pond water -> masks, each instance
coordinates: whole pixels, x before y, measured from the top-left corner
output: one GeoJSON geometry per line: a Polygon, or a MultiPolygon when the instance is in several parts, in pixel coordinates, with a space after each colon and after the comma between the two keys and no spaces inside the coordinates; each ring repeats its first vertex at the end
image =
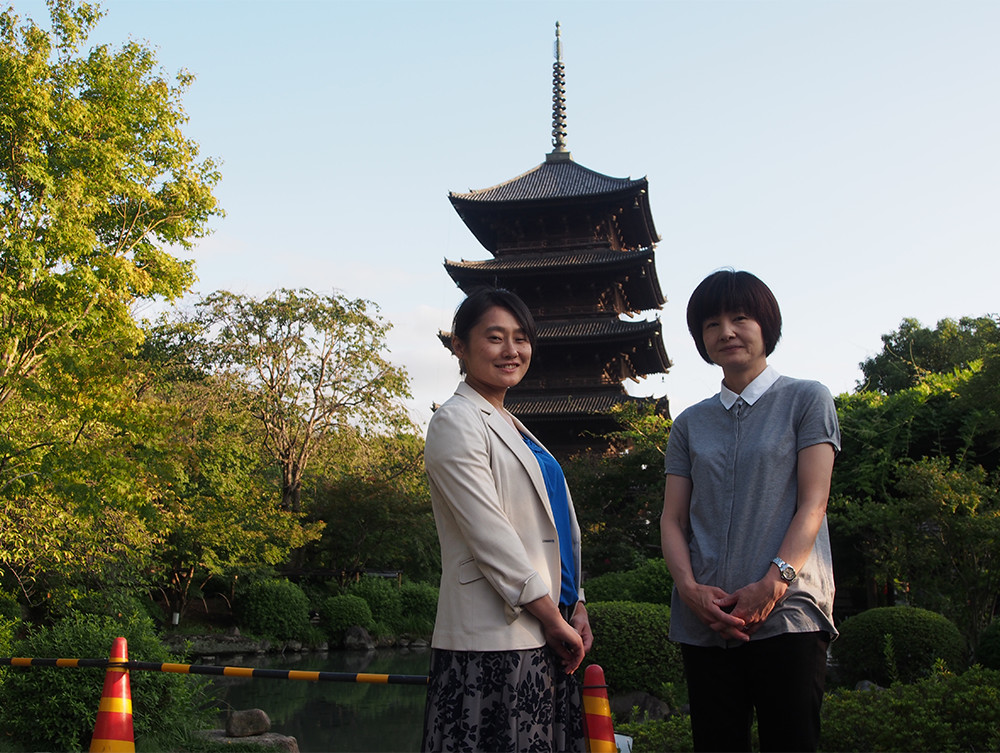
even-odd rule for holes
{"type": "MultiPolygon", "coordinates": [[[[244,709],[261,708],[271,719],[271,732],[296,737],[301,753],[319,753],[341,751],[397,753],[420,750],[426,689],[419,685],[295,681],[278,679],[220,677],[212,679],[209,692],[218,699],[222,708],[244,709]]],[[[370,653],[339,651],[279,656],[258,656],[232,657],[218,663],[230,666],[336,672],[412,675],[425,675],[429,672],[430,649],[381,649],[370,653]]],[[[224,728],[226,715],[222,713],[220,727],[224,728]]]]}

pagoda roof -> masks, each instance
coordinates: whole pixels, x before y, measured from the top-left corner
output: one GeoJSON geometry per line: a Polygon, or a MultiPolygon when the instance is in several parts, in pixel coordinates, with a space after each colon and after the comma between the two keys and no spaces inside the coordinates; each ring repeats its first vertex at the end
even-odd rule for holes
{"type": "Polygon", "coordinates": [[[621,282],[634,309],[643,310],[661,307],[665,301],[657,277],[654,250],[647,248],[619,251],[603,247],[591,249],[511,255],[482,261],[445,261],[444,265],[449,275],[464,290],[472,285],[495,284],[502,278],[504,285],[516,290],[516,280],[529,280],[539,275],[564,280],[569,276],[593,278],[596,274],[603,279],[614,279],[616,274],[640,268],[641,273],[627,276],[621,282]]]}
{"type": "Polygon", "coordinates": [[[593,171],[574,162],[570,153],[548,153],[545,162],[510,180],[492,187],[463,193],[449,192],[449,199],[456,211],[480,243],[492,253],[497,254],[513,227],[557,216],[572,216],[585,225],[591,225],[597,217],[612,220],[618,226],[622,245],[627,248],[650,246],[659,240],[650,212],[647,179],[616,178],[593,171]]]}
{"type": "Polygon", "coordinates": [[[564,419],[572,417],[607,415],[615,405],[639,402],[659,402],[657,398],[637,397],[622,393],[618,394],[605,392],[591,394],[569,395],[522,395],[510,390],[505,397],[505,407],[520,418],[539,418],[564,419]]]}
{"type": "Polygon", "coordinates": [[[659,336],[661,331],[659,320],[649,320],[631,321],[612,318],[601,317],[557,320],[538,320],[536,324],[539,341],[551,342],[560,340],[573,341],[579,340],[612,339],[617,340],[647,336],[659,336]]]}
{"type": "Polygon", "coordinates": [[[588,271],[594,268],[603,268],[611,266],[628,267],[653,261],[654,253],[652,249],[646,248],[619,251],[607,248],[597,248],[584,250],[520,254],[479,261],[450,261],[446,259],[444,263],[446,268],[465,269],[492,273],[503,272],[512,272],[559,271],[566,267],[574,271],[588,271]]]}
{"type": "Polygon", "coordinates": [[[498,203],[561,200],[569,198],[601,197],[625,193],[630,194],[645,190],[648,185],[647,179],[615,178],[595,171],[578,164],[567,155],[557,158],[550,154],[546,161],[512,179],[488,188],[470,191],[466,193],[450,192],[449,199],[454,203],[498,203]]]}

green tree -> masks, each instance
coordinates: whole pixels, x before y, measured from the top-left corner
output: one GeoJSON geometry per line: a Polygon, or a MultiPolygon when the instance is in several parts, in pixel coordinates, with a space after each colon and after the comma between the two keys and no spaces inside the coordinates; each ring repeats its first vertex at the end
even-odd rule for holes
{"type": "Polygon", "coordinates": [[[861,363],[864,380],[858,383],[858,391],[873,391],[885,394],[892,394],[917,385],[923,376],[930,374],[941,374],[968,367],[976,360],[995,350],[1000,342],[1000,315],[986,315],[978,317],[963,317],[957,321],[947,318],[938,322],[934,331],[922,326],[918,320],[909,317],[902,321],[898,330],[882,336],[883,348],[881,352],[861,363]]]}
{"type": "Polygon", "coordinates": [[[151,49],[132,41],[115,50],[106,45],[86,49],[87,39],[102,15],[95,6],[70,0],[50,0],[50,29],[18,17],[10,6],[0,13],[0,573],[18,586],[27,602],[38,605],[56,586],[69,593],[96,581],[142,583],[152,551],[163,540],[149,524],[159,496],[159,480],[142,466],[142,436],[152,429],[149,411],[135,411],[147,376],[127,361],[143,337],[130,312],[137,301],[157,297],[174,298],[187,290],[193,278],[191,263],[174,256],[208,232],[210,219],[221,214],[212,192],[219,176],[212,160],[199,160],[197,145],[183,134],[186,118],[180,100],[192,77],[182,72],[172,83],[159,69],[151,49]]]}
{"type": "Polygon", "coordinates": [[[387,361],[385,336],[391,326],[380,318],[375,304],[361,299],[351,300],[339,294],[320,295],[311,291],[281,289],[261,300],[224,291],[214,293],[200,302],[201,319],[210,333],[206,350],[219,368],[243,381],[256,396],[252,410],[264,428],[265,446],[281,472],[281,508],[299,513],[302,509],[301,499],[303,476],[322,436],[354,426],[394,432],[410,424],[400,398],[410,397],[406,372],[387,361]]]}
{"type": "Polygon", "coordinates": [[[440,574],[440,555],[423,464],[423,438],[410,432],[391,435],[367,434],[355,429],[346,429],[325,441],[317,456],[317,472],[310,475],[310,485],[316,486],[308,509],[310,519],[327,522],[322,539],[310,546],[306,556],[306,567],[339,573],[341,581],[365,570],[401,570],[414,580],[436,580],[440,574]]]}
{"type": "Polygon", "coordinates": [[[1000,583],[993,575],[996,543],[1000,429],[996,405],[1000,394],[1000,362],[997,349],[998,321],[994,316],[941,321],[934,332],[920,327],[916,320],[905,320],[899,331],[884,336],[885,351],[862,365],[872,388],[836,398],[844,443],[835,468],[830,508],[831,531],[838,565],[838,592],[851,593],[855,606],[890,606],[900,594],[911,604],[943,613],[959,625],[970,645],[996,606],[1000,583]]]}
{"type": "Polygon", "coordinates": [[[582,552],[585,572],[592,576],[608,572],[631,570],[650,558],[660,558],[659,519],[663,504],[664,454],[671,421],[658,413],[653,405],[626,404],[616,409],[616,417],[623,428],[607,437],[612,441],[609,452],[600,456],[584,454],[573,457],[564,466],[582,532],[582,552]]]}
{"type": "Polygon", "coordinates": [[[145,466],[161,481],[153,523],[162,537],[151,572],[169,611],[184,614],[191,599],[204,592],[212,579],[225,581],[236,573],[273,568],[285,563],[291,551],[318,537],[323,524],[306,522],[304,515],[280,509],[276,502],[279,493],[271,460],[262,450],[262,429],[251,413],[254,397],[243,384],[225,374],[208,374],[197,366],[198,350],[190,322],[163,323],[150,327],[143,351],[147,369],[156,375],[143,395],[146,408],[156,414],[155,429],[146,434],[142,453],[145,466]]]}
{"type": "Polygon", "coordinates": [[[221,214],[211,190],[220,177],[211,159],[198,160],[198,146],[181,132],[187,119],[180,98],[193,79],[182,71],[173,84],[161,73],[151,49],[131,41],[116,51],[103,44],[84,53],[85,42],[101,15],[95,6],[70,0],[50,0],[51,28],[48,32],[31,20],[21,21],[10,8],[0,13],[0,407],[6,405],[49,360],[59,359],[59,369],[75,368],[75,377],[82,378],[82,365],[74,360],[94,345],[111,342],[117,348],[135,347],[142,335],[131,316],[131,305],[138,299],[160,296],[172,299],[188,289],[193,279],[191,264],[172,255],[171,248],[186,249],[207,231],[210,218],[221,214]]]}

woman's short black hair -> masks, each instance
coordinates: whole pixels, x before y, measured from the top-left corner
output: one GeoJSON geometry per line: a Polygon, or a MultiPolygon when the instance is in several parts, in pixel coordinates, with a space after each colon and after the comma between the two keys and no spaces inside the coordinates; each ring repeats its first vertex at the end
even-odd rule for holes
{"type": "MultiPolygon", "coordinates": [[[[518,322],[533,349],[536,347],[537,331],[533,317],[525,303],[511,291],[501,288],[483,286],[472,290],[458,307],[454,316],[452,326],[452,336],[467,344],[471,331],[490,308],[498,306],[510,312],[518,322]]],[[[463,364],[461,373],[465,373],[463,364]]]]}
{"type": "Polygon", "coordinates": [[[766,353],[770,356],[781,336],[782,318],[777,300],[765,283],[750,272],[722,269],[708,276],[699,284],[692,294],[687,307],[687,325],[699,353],[706,362],[713,363],[707,352],[702,331],[705,320],[725,312],[741,313],[754,319],[761,327],[766,353]]]}

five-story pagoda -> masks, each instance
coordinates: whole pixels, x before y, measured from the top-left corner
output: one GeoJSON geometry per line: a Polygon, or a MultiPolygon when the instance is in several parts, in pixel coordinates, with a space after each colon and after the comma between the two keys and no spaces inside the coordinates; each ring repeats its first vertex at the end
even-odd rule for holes
{"type": "MultiPolygon", "coordinates": [[[[566,146],[565,75],[558,22],[553,71],[553,149],[537,167],[499,185],[466,193],[449,193],[449,198],[462,220],[494,258],[483,261],[444,261],[447,272],[464,292],[483,284],[507,288],[523,298],[538,323],[538,341],[527,376],[505,399],[505,406],[520,419],[555,453],[565,456],[585,449],[605,449],[601,435],[618,428],[610,409],[624,402],[653,402],[660,413],[668,415],[667,399],[631,397],[624,390],[623,381],[666,372],[670,368],[658,320],[635,320],[635,315],[662,307],[664,301],[655,269],[654,245],[659,239],[650,213],[647,179],[613,178],[576,164],[566,146]]],[[[451,338],[442,332],[442,339],[448,346],[451,338]]]]}

